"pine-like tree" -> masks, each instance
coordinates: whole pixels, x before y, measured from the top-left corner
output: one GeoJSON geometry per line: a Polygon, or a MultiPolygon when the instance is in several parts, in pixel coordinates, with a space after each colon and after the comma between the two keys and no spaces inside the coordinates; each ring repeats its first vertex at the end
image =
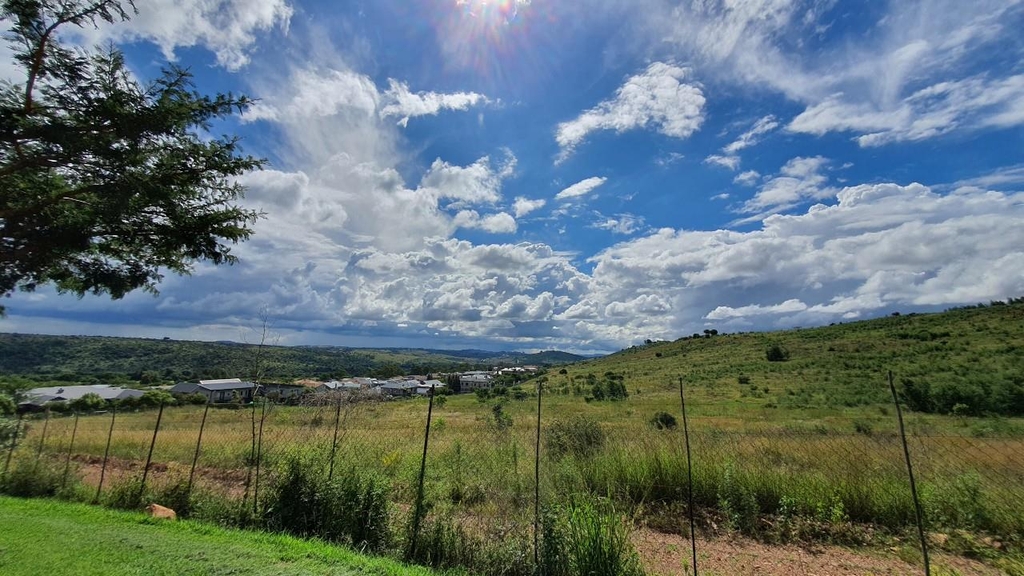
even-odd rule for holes
{"type": "Polygon", "coordinates": [[[53,284],[60,292],[107,294],[116,299],[138,288],[153,292],[166,271],[187,275],[198,260],[218,264],[235,262],[228,245],[247,239],[259,214],[235,203],[244,193],[234,177],[260,167],[264,161],[241,153],[238,138],[208,134],[213,122],[243,112],[251,100],[225,93],[210,97],[196,92],[190,72],[177,66],[166,69],[158,80],[144,85],[126,68],[123,54],[113,47],[88,50],[63,43],[59,30],[127,20],[135,8],[129,0],[4,0],[0,19],[11,24],[6,37],[24,74],[23,82],[0,82],[0,295],[9,296],[16,290],[31,291],[44,284],[53,284]]]}

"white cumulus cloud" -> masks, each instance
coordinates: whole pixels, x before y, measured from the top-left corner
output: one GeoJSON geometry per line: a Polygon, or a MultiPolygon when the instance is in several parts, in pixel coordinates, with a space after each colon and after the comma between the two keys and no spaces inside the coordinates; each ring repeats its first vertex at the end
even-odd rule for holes
{"type": "Polygon", "coordinates": [[[543,199],[537,199],[533,200],[522,197],[517,197],[513,205],[513,209],[517,218],[520,218],[544,207],[547,202],[543,199]]]}
{"type": "Polygon", "coordinates": [[[556,132],[556,139],[561,149],[559,160],[565,160],[593,131],[612,130],[618,133],[634,130],[651,128],[664,135],[676,138],[686,138],[699,129],[704,119],[705,97],[699,85],[688,81],[690,74],[689,69],[662,62],[652,64],[643,72],[627,79],[612,98],[583,113],[574,120],[560,124],[556,132]]]}
{"type": "Polygon", "coordinates": [[[581,197],[589,194],[607,182],[607,178],[603,177],[591,177],[568,187],[561,191],[555,196],[556,200],[568,200],[581,197]]]}
{"type": "Polygon", "coordinates": [[[428,115],[436,115],[443,110],[465,111],[480,104],[485,104],[489,101],[484,95],[472,92],[462,92],[446,94],[433,92],[412,93],[406,83],[390,79],[388,88],[383,95],[388,104],[380,110],[381,117],[399,117],[398,124],[404,127],[408,124],[410,118],[428,115]]]}

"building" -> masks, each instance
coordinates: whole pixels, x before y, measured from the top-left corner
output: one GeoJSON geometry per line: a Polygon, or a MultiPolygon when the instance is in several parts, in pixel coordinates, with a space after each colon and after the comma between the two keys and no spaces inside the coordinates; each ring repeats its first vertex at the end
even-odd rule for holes
{"type": "Polygon", "coordinates": [[[194,383],[180,383],[171,388],[171,392],[175,394],[203,394],[212,403],[229,403],[237,399],[246,403],[252,401],[256,385],[250,382],[244,382],[237,378],[231,379],[207,380],[200,380],[198,384],[194,383]]]}
{"type": "Polygon", "coordinates": [[[430,395],[432,391],[438,392],[447,387],[444,383],[438,380],[425,380],[416,388],[416,393],[420,395],[430,395]]]}
{"type": "Polygon", "coordinates": [[[411,396],[417,393],[417,389],[421,386],[421,382],[414,380],[404,380],[402,381],[389,381],[379,386],[380,393],[386,396],[395,397],[402,397],[411,396]]]}
{"type": "Polygon", "coordinates": [[[26,400],[18,405],[27,408],[37,408],[45,406],[48,402],[59,402],[64,401],[68,402],[79,399],[88,394],[94,394],[107,401],[120,400],[130,398],[139,398],[145,393],[140,390],[136,390],[106,385],[90,385],[86,386],[44,387],[31,389],[26,392],[26,400]]]}
{"type": "Polygon", "coordinates": [[[459,380],[462,392],[470,392],[479,389],[490,389],[494,387],[493,376],[488,372],[481,372],[477,371],[464,373],[459,375],[459,380]]]}

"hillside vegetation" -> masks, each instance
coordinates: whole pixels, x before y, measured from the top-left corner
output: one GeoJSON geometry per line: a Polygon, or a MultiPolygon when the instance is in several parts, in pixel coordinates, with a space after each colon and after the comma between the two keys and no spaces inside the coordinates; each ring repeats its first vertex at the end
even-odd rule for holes
{"type": "MultiPolygon", "coordinates": [[[[126,338],[0,334],[0,376],[29,377],[37,381],[99,382],[108,383],[133,380],[145,384],[222,377],[247,377],[253,372],[257,353],[256,345],[126,338]]],[[[375,375],[384,377],[403,374],[424,374],[432,372],[492,367],[496,365],[525,364],[551,365],[581,360],[581,356],[552,351],[533,354],[475,351],[439,351],[419,349],[355,349],[332,347],[294,347],[270,346],[263,349],[261,360],[268,378],[281,380],[375,375]]]]}
{"type": "Polygon", "coordinates": [[[1024,415],[1024,302],[1009,304],[957,309],[935,314],[904,315],[816,328],[776,332],[692,337],[630,348],[609,356],[567,367],[566,374],[551,374],[549,386],[556,390],[588,394],[590,382],[614,374],[624,376],[629,391],[646,393],[676,389],[680,377],[694,389],[695,398],[728,411],[786,408],[803,411],[824,408],[847,408],[891,403],[886,371],[893,371],[898,386],[910,408],[920,412],[963,415],[1024,415]],[[768,361],[770,348],[782,357],[768,361]]]}

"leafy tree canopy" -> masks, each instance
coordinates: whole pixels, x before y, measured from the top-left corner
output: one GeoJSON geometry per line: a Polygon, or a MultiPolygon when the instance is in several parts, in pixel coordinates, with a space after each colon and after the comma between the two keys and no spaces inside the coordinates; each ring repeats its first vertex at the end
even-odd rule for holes
{"type": "Polygon", "coordinates": [[[9,296],[16,290],[30,291],[50,282],[61,292],[107,294],[117,299],[138,288],[153,292],[165,271],[188,275],[196,261],[233,263],[229,245],[247,239],[259,214],[235,204],[244,192],[234,177],[262,166],[263,161],[241,153],[237,138],[208,135],[213,122],[243,112],[251,100],[229,94],[203,95],[196,91],[189,71],[175,66],[165,70],[158,80],[144,85],[125,66],[124,55],[112,46],[89,51],[63,43],[60,30],[126,20],[134,10],[132,0],[3,0],[0,17],[11,26],[5,37],[25,75],[22,83],[0,82],[0,295],[9,296]]]}

